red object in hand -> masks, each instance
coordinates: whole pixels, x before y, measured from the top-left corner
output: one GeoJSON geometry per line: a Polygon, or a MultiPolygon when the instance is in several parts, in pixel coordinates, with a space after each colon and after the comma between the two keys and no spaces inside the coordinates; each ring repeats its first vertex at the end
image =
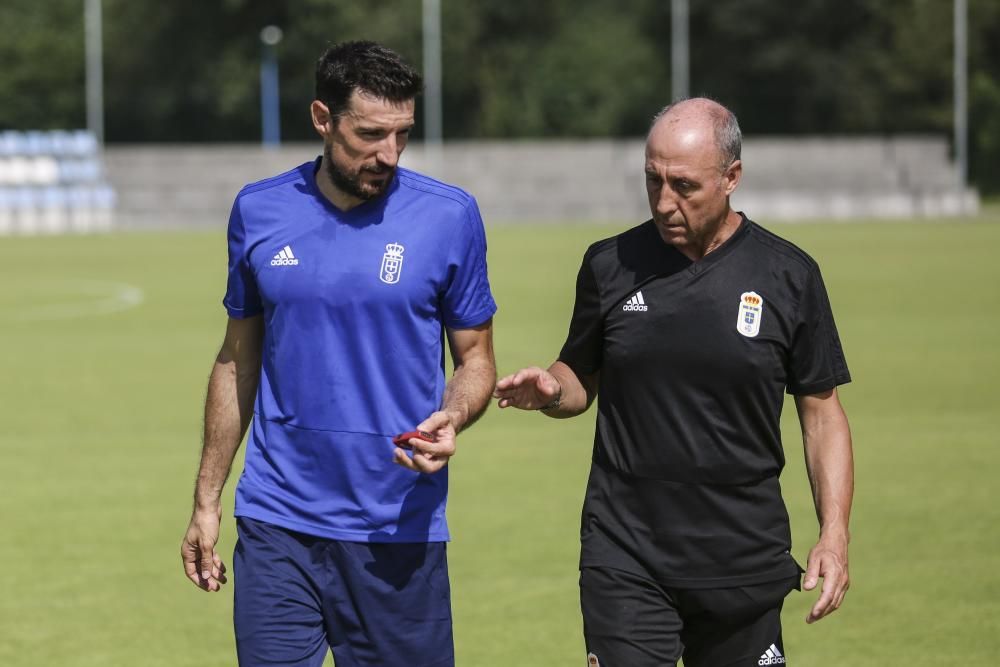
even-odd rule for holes
{"type": "Polygon", "coordinates": [[[414,438],[429,442],[435,442],[435,439],[433,435],[424,431],[415,430],[400,434],[393,438],[392,443],[401,448],[410,449],[409,439],[414,438]]]}

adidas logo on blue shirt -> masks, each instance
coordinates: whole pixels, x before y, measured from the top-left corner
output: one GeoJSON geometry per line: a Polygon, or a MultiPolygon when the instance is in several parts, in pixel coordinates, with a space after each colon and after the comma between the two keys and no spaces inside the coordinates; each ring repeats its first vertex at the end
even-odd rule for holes
{"type": "Polygon", "coordinates": [[[299,260],[295,257],[289,245],[286,245],[270,262],[271,266],[296,266],[299,264],[299,260]]]}

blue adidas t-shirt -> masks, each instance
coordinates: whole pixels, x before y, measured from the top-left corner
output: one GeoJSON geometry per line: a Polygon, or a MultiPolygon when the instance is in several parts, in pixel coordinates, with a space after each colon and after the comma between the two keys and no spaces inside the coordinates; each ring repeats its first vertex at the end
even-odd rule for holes
{"type": "Polygon", "coordinates": [[[485,323],[496,310],[487,279],[485,234],[476,201],[464,191],[400,168],[385,195],[344,212],[331,205],[314,182],[320,160],[244,188],[236,198],[229,224],[229,276],[224,305],[233,319],[262,315],[265,321],[261,375],[243,473],[237,487],[235,513],[315,536],[351,541],[396,542],[446,541],[449,537],[445,515],[448,468],[432,475],[415,473],[393,463],[392,436],[411,429],[440,407],[444,389],[444,327],[462,329],[485,323]]]}

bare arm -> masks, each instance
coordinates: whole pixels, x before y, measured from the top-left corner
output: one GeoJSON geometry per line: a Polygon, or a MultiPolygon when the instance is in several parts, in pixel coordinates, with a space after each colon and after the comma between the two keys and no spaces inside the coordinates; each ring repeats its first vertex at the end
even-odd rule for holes
{"type": "Polygon", "coordinates": [[[485,410],[496,382],[496,367],[492,341],[492,319],[480,326],[468,329],[448,329],[449,345],[454,363],[454,372],[446,387],[441,409],[435,412],[417,426],[417,430],[428,432],[435,436],[436,442],[429,443],[416,439],[410,441],[413,453],[412,458],[398,447],[393,457],[395,462],[414,471],[432,473],[444,467],[455,452],[455,441],[457,433],[474,423],[485,410]]]}
{"type": "Polygon", "coordinates": [[[449,344],[454,364],[454,373],[445,390],[442,411],[448,413],[457,433],[472,424],[485,412],[496,381],[496,367],[492,337],[492,320],[474,329],[448,330],[449,344]]]}
{"type": "Polygon", "coordinates": [[[819,540],[810,552],[803,586],[805,590],[812,590],[818,585],[819,577],[823,579],[822,592],[807,617],[807,622],[812,623],[835,611],[841,605],[849,587],[848,555],[849,533],[849,522],[854,486],[852,442],[847,418],[835,389],[821,394],[796,397],[796,405],[802,429],[806,463],[820,527],[819,540]]]}
{"type": "Polygon", "coordinates": [[[579,375],[568,365],[560,361],[556,361],[546,370],[536,367],[524,368],[499,380],[495,394],[500,408],[514,407],[525,410],[541,410],[545,415],[556,418],[569,418],[585,412],[596,396],[599,374],[579,375]]]}
{"type": "Polygon", "coordinates": [[[237,451],[250,422],[260,374],[263,320],[259,316],[243,320],[229,319],[224,341],[213,366],[209,381],[205,405],[203,450],[195,490],[192,516],[181,550],[186,576],[205,591],[218,591],[225,582],[225,567],[215,550],[221,517],[221,495],[237,451]]]}

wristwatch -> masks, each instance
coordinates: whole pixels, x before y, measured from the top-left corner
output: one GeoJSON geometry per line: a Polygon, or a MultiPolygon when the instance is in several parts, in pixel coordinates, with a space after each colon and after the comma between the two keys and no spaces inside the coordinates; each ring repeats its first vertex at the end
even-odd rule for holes
{"type": "Polygon", "coordinates": [[[549,403],[545,405],[538,408],[539,411],[544,411],[558,408],[560,406],[562,394],[562,389],[561,385],[560,385],[556,395],[549,403]]]}

